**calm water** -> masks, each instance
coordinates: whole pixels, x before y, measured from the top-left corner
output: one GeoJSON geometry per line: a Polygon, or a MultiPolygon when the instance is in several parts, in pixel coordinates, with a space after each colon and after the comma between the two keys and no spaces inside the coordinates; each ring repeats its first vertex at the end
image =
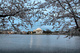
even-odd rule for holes
{"type": "Polygon", "coordinates": [[[73,37],[69,39],[69,37],[67,38],[64,37],[67,35],[18,35],[20,34],[15,35],[1,34],[0,35],[0,53],[80,53],[80,37],[78,36],[73,36],[73,37]]]}

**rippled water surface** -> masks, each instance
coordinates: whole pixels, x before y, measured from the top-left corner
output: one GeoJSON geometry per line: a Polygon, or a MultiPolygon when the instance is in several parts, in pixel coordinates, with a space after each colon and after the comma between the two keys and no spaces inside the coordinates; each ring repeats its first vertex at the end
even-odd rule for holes
{"type": "Polygon", "coordinates": [[[67,36],[65,35],[25,35],[15,34],[17,35],[11,34],[12,35],[4,34],[0,34],[0,53],[80,53],[80,37],[78,36],[73,36],[73,37],[69,39],[69,36],[68,38],[64,38],[67,36]]]}

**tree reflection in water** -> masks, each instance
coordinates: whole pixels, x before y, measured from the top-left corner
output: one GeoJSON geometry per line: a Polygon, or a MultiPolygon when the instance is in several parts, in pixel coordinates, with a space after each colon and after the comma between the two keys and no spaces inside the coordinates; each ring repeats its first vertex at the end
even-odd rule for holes
{"type": "MultiPolygon", "coordinates": [[[[72,35],[67,35],[63,38],[67,38],[70,39],[74,36],[72,35]]],[[[58,35],[57,39],[61,38],[60,37],[60,35],[58,35]]]]}

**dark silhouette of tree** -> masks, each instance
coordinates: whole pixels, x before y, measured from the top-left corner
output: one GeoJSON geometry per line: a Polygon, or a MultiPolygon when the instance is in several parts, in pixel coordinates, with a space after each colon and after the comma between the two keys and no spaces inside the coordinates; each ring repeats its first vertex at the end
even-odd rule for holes
{"type": "MultiPolygon", "coordinates": [[[[77,12],[74,12],[74,9],[73,8],[74,6],[73,7],[71,6],[72,4],[69,3],[72,2],[74,3],[74,5],[77,5],[74,3],[74,1],[71,0],[69,1],[68,0],[65,0],[66,1],[66,3],[68,5],[68,8],[69,10],[68,10],[62,5],[62,3],[60,2],[60,0],[57,0],[59,4],[61,5],[62,8],[70,13],[73,17],[75,21],[75,24],[76,24],[76,28],[79,28],[78,23],[77,23],[77,18],[80,19],[80,17],[76,16],[76,14],[77,12]],[[70,11],[69,11],[70,10],[70,11]]],[[[79,2],[79,1],[78,1],[79,2]]],[[[77,9],[76,10],[77,10],[77,9]]]]}

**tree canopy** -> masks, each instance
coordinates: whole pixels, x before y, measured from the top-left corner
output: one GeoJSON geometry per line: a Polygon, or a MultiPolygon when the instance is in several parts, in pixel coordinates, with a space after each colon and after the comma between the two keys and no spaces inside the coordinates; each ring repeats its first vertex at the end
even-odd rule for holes
{"type": "Polygon", "coordinates": [[[32,28],[33,24],[33,22],[38,22],[40,19],[43,20],[41,24],[44,25],[52,25],[54,30],[54,28],[62,28],[63,31],[66,27],[66,30],[68,30],[70,25],[74,27],[75,25],[77,29],[78,28],[80,27],[78,21],[80,21],[80,1],[78,0],[45,0],[45,2],[40,2],[42,1],[36,2],[36,0],[33,2],[30,1],[32,0],[1,0],[0,3],[0,18],[1,22],[0,20],[1,25],[0,23],[1,28],[2,30],[2,28],[6,30],[9,29],[11,29],[17,31],[21,31],[19,27],[21,27],[21,26],[25,28],[27,30],[29,24],[32,28]],[[20,22],[16,23],[13,22],[17,19],[18,21],[18,19],[21,20],[20,22]],[[13,25],[8,28],[7,26],[11,25],[9,24],[7,23],[12,23],[10,24],[13,25]],[[72,24],[72,22],[74,23],[76,24],[72,24]],[[69,19],[68,21],[66,20],[69,19]]]}
{"type": "Polygon", "coordinates": [[[57,25],[59,25],[58,28],[60,28],[62,24],[63,26],[62,29],[66,28],[67,30],[71,24],[74,28],[73,23],[72,25],[71,22],[72,22],[76,23],[74,25],[76,25],[76,28],[79,28],[80,26],[78,21],[80,21],[80,1],[78,0],[45,0],[50,4],[46,6],[48,7],[46,8],[51,8],[53,9],[49,12],[48,16],[49,15],[48,19],[45,20],[45,24],[51,24],[51,22],[54,27],[53,28],[58,27],[56,26],[55,27],[55,23],[59,23],[57,25]],[[69,21],[69,19],[66,23],[66,21],[68,18],[72,20],[69,21]],[[64,24],[65,25],[63,25],[63,24],[64,24]]]}

